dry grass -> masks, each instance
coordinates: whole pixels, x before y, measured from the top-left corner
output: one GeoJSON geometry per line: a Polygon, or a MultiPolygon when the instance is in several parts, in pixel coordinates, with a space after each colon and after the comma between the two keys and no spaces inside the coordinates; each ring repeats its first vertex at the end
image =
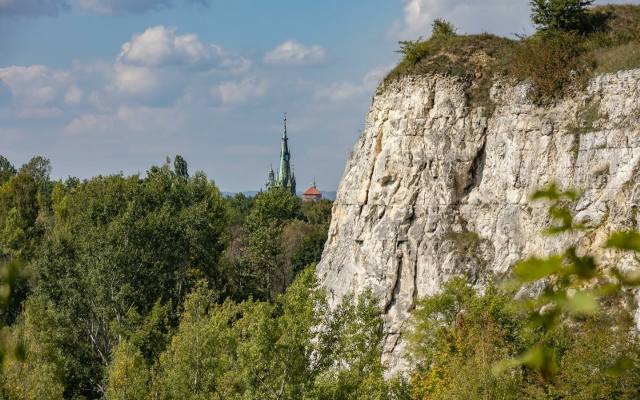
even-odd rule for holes
{"type": "Polygon", "coordinates": [[[385,79],[385,83],[395,80],[403,76],[436,74],[459,77],[468,83],[467,93],[473,106],[482,106],[488,109],[493,109],[489,97],[489,92],[496,69],[504,69],[510,61],[515,41],[489,34],[480,34],[478,35],[438,35],[426,41],[418,41],[404,44],[411,47],[405,50],[406,57],[385,79]]]}
{"type": "Polygon", "coordinates": [[[594,25],[590,34],[583,34],[562,32],[538,34],[517,41],[489,34],[471,35],[439,34],[425,41],[403,42],[401,52],[406,56],[385,79],[385,83],[410,75],[436,74],[459,77],[468,83],[468,94],[472,108],[480,106],[491,112],[492,106],[489,96],[489,90],[495,78],[500,77],[531,82],[533,87],[531,94],[536,101],[541,102],[557,99],[577,89],[581,89],[595,73],[613,72],[640,67],[640,6],[628,5],[606,5],[592,8],[588,22],[594,25]]]}
{"type": "Polygon", "coordinates": [[[640,42],[635,41],[626,44],[614,47],[595,50],[593,52],[597,66],[595,70],[596,74],[610,73],[638,68],[640,65],[640,42]]]}

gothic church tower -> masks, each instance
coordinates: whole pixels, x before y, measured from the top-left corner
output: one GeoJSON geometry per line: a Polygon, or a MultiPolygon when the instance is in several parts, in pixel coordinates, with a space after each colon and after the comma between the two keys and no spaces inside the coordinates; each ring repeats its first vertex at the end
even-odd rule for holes
{"type": "Polygon", "coordinates": [[[287,118],[285,113],[284,120],[284,130],[281,142],[281,148],[278,172],[277,177],[275,174],[272,167],[269,173],[267,185],[267,189],[278,187],[284,188],[290,191],[292,195],[296,196],[296,184],[295,173],[291,165],[291,156],[288,143],[287,128],[287,118]]]}

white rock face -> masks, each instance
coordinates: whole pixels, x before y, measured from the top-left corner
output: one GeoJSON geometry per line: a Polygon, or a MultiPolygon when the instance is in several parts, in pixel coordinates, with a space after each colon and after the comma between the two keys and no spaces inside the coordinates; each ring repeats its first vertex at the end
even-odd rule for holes
{"type": "Polygon", "coordinates": [[[403,355],[406,344],[402,336],[415,300],[434,293],[452,276],[462,274],[479,287],[491,276],[505,274],[523,256],[556,251],[571,243],[599,255],[601,263],[619,262],[630,267],[631,260],[601,249],[610,231],[626,227],[638,227],[640,191],[640,69],[601,76],[593,80],[585,92],[548,107],[535,106],[527,97],[527,86],[494,85],[490,94],[497,107],[488,119],[481,108],[470,108],[462,84],[454,78],[438,76],[407,77],[382,89],[375,95],[366,126],[348,162],[339,188],[328,239],[318,271],[319,280],[327,290],[331,304],[335,305],[347,294],[371,288],[378,297],[385,312],[385,352],[383,357],[392,372],[406,371],[409,366],[403,355]],[[532,192],[553,181],[565,188],[576,188],[584,193],[575,210],[578,219],[591,227],[584,235],[549,239],[540,233],[548,225],[547,204],[529,202],[532,192]]]}

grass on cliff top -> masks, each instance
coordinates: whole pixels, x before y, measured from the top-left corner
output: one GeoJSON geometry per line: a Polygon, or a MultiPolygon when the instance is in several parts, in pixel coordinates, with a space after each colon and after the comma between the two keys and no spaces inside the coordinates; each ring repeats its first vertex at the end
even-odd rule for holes
{"type": "Polygon", "coordinates": [[[583,87],[594,74],[616,72],[640,67],[640,6],[628,5],[607,5],[594,7],[590,11],[586,33],[566,32],[542,32],[515,40],[489,34],[467,35],[457,35],[449,24],[446,29],[440,29],[444,21],[434,22],[434,34],[427,40],[402,42],[400,52],[404,54],[402,61],[388,75],[384,81],[385,85],[404,76],[438,74],[460,77],[469,83],[469,94],[472,105],[491,108],[488,92],[495,77],[501,77],[520,81],[529,81],[533,84],[532,97],[540,102],[556,99],[583,87]]]}

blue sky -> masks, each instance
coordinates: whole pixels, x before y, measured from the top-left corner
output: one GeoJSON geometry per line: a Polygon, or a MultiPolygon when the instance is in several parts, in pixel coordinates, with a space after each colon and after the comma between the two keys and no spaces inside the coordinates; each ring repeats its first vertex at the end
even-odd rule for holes
{"type": "Polygon", "coordinates": [[[270,163],[277,164],[283,112],[288,112],[292,156],[300,188],[308,186],[315,176],[321,190],[336,190],[347,156],[364,125],[365,115],[377,83],[398,60],[397,40],[427,36],[432,19],[445,16],[463,32],[487,31],[505,35],[530,32],[528,0],[316,0],[0,0],[0,152],[18,166],[37,153],[52,159],[54,177],[76,176],[84,178],[99,174],[144,172],[150,165],[162,163],[167,155],[181,154],[188,160],[191,170],[202,170],[225,191],[258,190],[264,183],[270,163]]]}

